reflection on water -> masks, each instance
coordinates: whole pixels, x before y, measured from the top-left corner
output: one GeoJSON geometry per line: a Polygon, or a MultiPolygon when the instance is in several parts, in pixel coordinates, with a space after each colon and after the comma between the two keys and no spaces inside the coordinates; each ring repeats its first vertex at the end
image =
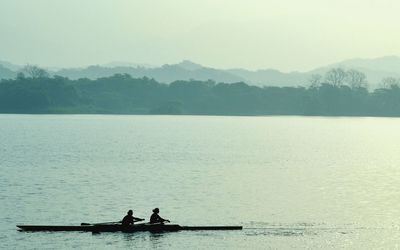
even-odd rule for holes
{"type": "Polygon", "coordinates": [[[330,226],[324,223],[306,223],[308,222],[290,224],[278,223],[258,222],[252,221],[246,225],[245,230],[244,230],[247,236],[261,236],[259,235],[268,236],[280,236],[284,237],[301,236],[315,236],[320,234],[333,233],[340,233],[345,234],[350,233],[354,230],[358,230],[358,228],[346,227],[347,228],[340,227],[330,226]]]}
{"type": "Polygon", "coordinates": [[[152,247],[156,248],[162,246],[163,241],[163,237],[167,237],[167,233],[149,233],[149,240],[152,246],[152,247]]]}
{"type": "Polygon", "coordinates": [[[400,209],[399,191],[400,187],[400,132],[400,119],[374,118],[242,117],[140,116],[42,116],[0,115],[0,239],[4,249],[27,248],[69,249],[75,247],[89,249],[116,248],[160,248],[183,249],[204,248],[231,249],[344,248],[353,249],[396,248],[399,241],[400,209]],[[228,231],[208,232],[202,231],[153,234],[146,232],[130,234],[103,233],[96,235],[85,233],[20,233],[15,229],[15,224],[57,224],[78,225],[83,222],[119,221],[128,209],[133,209],[138,217],[148,218],[153,207],[161,207],[164,216],[181,225],[244,225],[244,231],[228,231]]]}

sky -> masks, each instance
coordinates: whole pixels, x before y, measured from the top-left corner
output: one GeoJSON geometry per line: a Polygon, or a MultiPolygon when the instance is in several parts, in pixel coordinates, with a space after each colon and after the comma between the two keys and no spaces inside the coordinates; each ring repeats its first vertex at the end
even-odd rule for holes
{"type": "Polygon", "coordinates": [[[400,14],[400,1],[394,0],[0,0],[0,59],[20,64],[30,63],[48,67],[78,67],[96,64],[102,64],[116,61],[149,64],[153,65],[172,64],[186,59],[215,68],[277,69],[283,71],[305,71],[347,59],[356,58],[372,58],[393,55],[400,55],[400,14]]]}

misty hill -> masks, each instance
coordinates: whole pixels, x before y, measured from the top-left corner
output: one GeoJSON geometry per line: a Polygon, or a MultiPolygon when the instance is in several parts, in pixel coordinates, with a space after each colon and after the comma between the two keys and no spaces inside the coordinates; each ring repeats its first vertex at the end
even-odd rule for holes
{"type": "MultiPolygon", "coordinates": [[[[151,78],[163,83],[170,83],[177,80],[198,80],[203,81],[212,80],[218,82],[230,83],[243,82],[251,85],[260,86],[308,86],[311,75],[318,74],[322,75],[333,68],[340,67],[346,69],[355,69],[362,72],[366,75],[371,87],[376,88],[383,78],[390,77],[400,78],[400,57],[392,56],[372,59],[352,59],[329,65],[307,72],[291,72],[287,73],[272,69],[265,69],[253,71],[239,68],[235,69],[217,69],[205,66],[186,60],[176,64],[167,64],[159,67],[143,64],[137,64],[125,62],[114,62],[103,65],[90,66],[85,68],[69,68],[58,70],[49,70],[50,75],[58,75],[72,79],[78,79],[83,78],[96,79],[102,77],[108,77],[117,74],[122,74],[126,73],[136,78],[146,77],[151,78]]],[[[21,67],[4,61],[0,61],[0,79],[12,78],[16,76],[17,72],[21,67]]]]}
{"type": "Polygon", "coordinates": [[[311,74],[298,72],[284,73],[273,69],[269,69],[253,71],[242,69],[231,69],[226,71],[238,76],[242,77],[248,83],[253,85],[262,86],[305,86],[311,74]]]}
{"type": "Polygon", "coordinates": [[[361,68],[375,71],[394,72],[399,72],[400,70],[400,57],[394,56],[385,56],[387,57],[382,57],[370,59],[359,59],[361,58],[346,60],[335,64],[332,66],[339,67],[358,68],[362,69],[361,68]]]}
{"type": "Polygon", "coordinates": [[[297,72],[291,73],[284,73],[274,69],[252,71],[244,69],[231,69],[225,70],[206,67],[188,60],[185,60],[177,64],[167,64],[160,67],[154,67],[150,68],[146,67],[114,67],[92,66],[82,69],[65,69],[55,72],[55,74],[73,79],[77,79],[86,77],[91,79],[95,79],[99,77],[104,77],[111,76],[118,73],[127,73],[134,77],[146,77],[153,78],[158,81],[166,83],[170,83],[177,80],[189,80],[191,79],[204,81],[211,80],[218,82],[232,83],[239,82],[245,82],[252,85],[261,86],[299,86],[307,84],[307,80],[310,74],[297,72]]]}
{"type": "Polygon", "coordinates": [[[6,67],[1,64],[0,65],[0,79],[8,79],[15,78],[17,74],[16,71],[14,71],[6,67]]]}
{"type": "Polygon", "coordinates": [[[111,76],[119,73],[121,74],[126,73],[134,77],[139,77],[137,78],[146,77],[151,78],[164,83],[170,83],[177,80],[188,80],[192,79],[201,80],[213,80],[219,82],[233,83],[234,82],[246,81],[247,80],[231,73],[211,68],[203,67],[195,67],[187,62],[183,62],[179,64],[171,65],[166,64],[160,67],[153,68],[139,67],[114,67],[94,66],[90,66],[86,68],[70,69],[65,69],[54,72],[54,74],[73,79],[85,78],[94,79],[111,76]]]}
{"type": "Polygon", "coordinates": [[[19,70],[24,66],[14,64],[7,61],[4,61],[0,60],[0,65],[1,65],[6,68],[13,71],[17,71],[19,70]]]}
{"type": "Polygon", "coordinates": [[[109,63],[103,64],[102,65],[102,66],[107,67],[140,67],[151,68],[155,67],[154,65],[146,64],[136,63],[121,61],[114,61],[109,63]]]}
{"type": "Polygon", "coordinates": [[[394,56],[385,56],[387,57],[382,57],[370,59],[359,59],[361,58],[346,60],[341,62],[318,68],[309,73],[316,74],[323,74],[333,68],[354,69],[362,72],[366,75],[368,80],[372,85],[376,85],[380,83],[383,78],[389,77],[400,78],[400,57],[394,56]]]}
{"type": "Polygon", "coordinates": [[[185,60],[181,62],[175,65],[178,66],[181,68],[191,71],[199,70],[203,68],[205,68],[201,65],[188,60],[185,60]]]}

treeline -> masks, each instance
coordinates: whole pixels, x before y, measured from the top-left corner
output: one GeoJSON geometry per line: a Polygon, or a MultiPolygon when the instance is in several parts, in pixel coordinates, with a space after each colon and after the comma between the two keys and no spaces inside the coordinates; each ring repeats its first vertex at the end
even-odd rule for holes
{"type": "Polygon", "coordinates": [[[163,84],[148,78],[133,78],[127,74],[119,74],[109,77],[92,80],[86,78],[74,80],[58,76],[51,77],[44,71],[31,65],[24,73],[19,73],[16,79],[0,81],[0,113],[90,113],[113,114],[182,114],[205,115],[299,115],[344,116],[400,116],[400,83],[395,79],[387,80],[387,84],[369,93],[366,79],[361,72],[353,71],[345,71],[341,69],[334,69],[328,72],[323,76],[313,76],[310,80],[310,87],[262,87],[250,86],[244,83],[225,84],[212,81],[176,81],[170,84],[163,84]]]}

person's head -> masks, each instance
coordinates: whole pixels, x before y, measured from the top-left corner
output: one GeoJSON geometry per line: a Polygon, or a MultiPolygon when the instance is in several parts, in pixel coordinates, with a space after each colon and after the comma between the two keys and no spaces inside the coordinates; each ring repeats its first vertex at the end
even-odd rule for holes
{"type": "Polygon", "coordinates": [[[130,210],[126,213],[129,215],[133,215],[133,211],[131,210],[130,210]]]}
{"type": "Polygon", "coordinates": [[[153,210],[154,213],[159,213],[159,208],[156,208],[154,209],[153,210]]]}

